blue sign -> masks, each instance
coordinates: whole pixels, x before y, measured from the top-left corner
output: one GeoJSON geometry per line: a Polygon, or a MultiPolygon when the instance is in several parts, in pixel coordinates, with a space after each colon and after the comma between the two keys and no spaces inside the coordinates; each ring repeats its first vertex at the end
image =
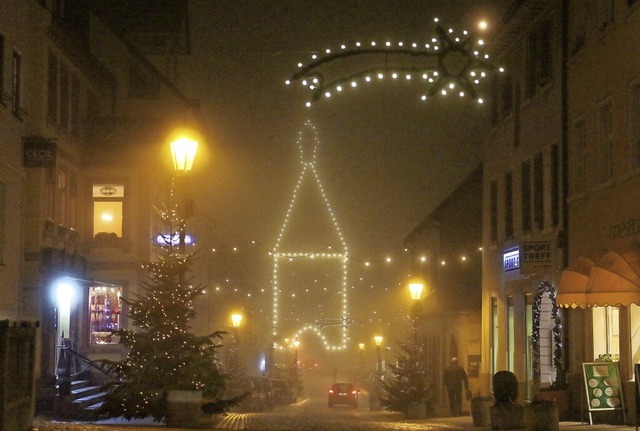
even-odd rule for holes
{"type": "Polygon", "coordinates": [[[515,249],[509,250],[503,253],[503,267],[505,272],[520,269],[520,262],[519,249],[515,249]]]}
{"type": "MultiPolygon", "coordinates": [[[[162,235],[164,234],[159,234],[154,238],[154,242],[158,245],[163,246],[176,246],[180,245],[180,236],[177,232],[173,234],[162,235]]],[[[185,234],[184,241],[185,245],[190,245],[193,243],[191,235],[185,234]]]]}

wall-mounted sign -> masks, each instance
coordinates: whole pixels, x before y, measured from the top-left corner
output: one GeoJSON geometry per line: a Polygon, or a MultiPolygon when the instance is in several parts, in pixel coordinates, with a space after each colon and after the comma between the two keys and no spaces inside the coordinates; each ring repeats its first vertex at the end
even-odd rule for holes
{"type": "Polygon", "coordinates": [[[525,274],[535,274],[549,271],[553,269],[554,255],[554,249],[551,241],[534,241],[532,242],[522,242],[520,245],[520,273],[525,274]]]}
{"type": "Polygon", "coordinates": [[[35,136],[23,138],[23,167],[54,167],[56,160],[56,140],[35,136]]]}
{"type": "Polygon", "coordinates": [[[124,185],[120,184],[94,184],[93,187],[93,194],[92,194],[94,198],[124,198],[124,185]]]}
{"type": "Polygon", "coordinates": [[[519,249],[515,248],[517,249],[512,249],[507,251],[503,253],[503,267],[505,272],[510,271],[516,270],[520,268],[520,260],[519,249]]]}
{"type": "MultiPolygon", "coordinates": [[[[180,238],[178,232],[171,235],[167,235],[159,234],[154,238],[154,242],[158,245],[163,246],[178,246],[180,243],[180,238]]],[[[185,245],[190,245],[194,242],[190,234],[186,234],[184,238],[185,245]]]]}

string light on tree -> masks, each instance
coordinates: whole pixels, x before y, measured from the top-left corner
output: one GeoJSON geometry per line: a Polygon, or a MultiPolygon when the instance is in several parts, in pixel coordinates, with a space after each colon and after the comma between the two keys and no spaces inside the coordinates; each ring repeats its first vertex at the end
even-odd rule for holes
{"type": "MultiPolygon", "coordinates": [[[[299,134],[297,143],[302,168],[275,244],[271,254],[273,261],[273,310],[272,314],[273,336],[276,341],[280,335],[281,305],[283,298],[281,298],[281,268],[280,263],[283,261],[324,259],[330,261],[336,261],[340,264],[341,272],[339,291],[341,298],[340,310],[333,310],[341,321],[348,321],[348,303],[347,299],[348,267],[349,257],[346,243],[320,179],[315,166],[317,149],[319,143],[317,130],[308,120],[299,134]],[[320,192],[323,205],[330,217],[333,228],[338,237],[340,250],[333,250],[333,246],[328,246],[319,250],[293,251],[282,250],[282,244],[285,233],[290,226],[291,216],[298,200],[300,191],[303,183],[309,176],[320,192]],[[311,132],[313,142],[309,150],[309,144],[305,145],[305,132],[311,132]]],[[[346,348],[348,337],[348,324],[340,325],[340,341],[331,343],[322,329],[307,322],[292,338],[299,339],[302,333],[309,331],[317,335],[327,350],[341,350],[346,348]]],[[[281,347],[275,343],[276,349],[281,347]]]]}
{"type": "MultiPolygon", "coordinates": [[[[445,95],[455,93],[462,97],[468,96],[481,104],[485,101],[479,96],[476,88],[489,71],[496,69],[489,61],[489,55],[483,52],[484,42],[467,31],[457,34],[451,29],[445,30],[435,18],[435,36],[427,43],[409,43],[399,42],[395,45],[389,41],[379,46],[374,40],[368,45],[357,42],[351,48],[344,43],[339,50],[326,49],[323,55],[313,54],[309,63],[298,63],[299,70],[286,81],[287,85],[299,81],[313,93],[311,99],[305,104],[309,107],[322,98],[330,98],[333,94],[342,93],[345,87],[355,89],[372,82],[375,76],[379,81],[390,76],[394,81],[403,76],[405,81],[415,80],[425,86],[427,91],[420,99],[425,100],[437,94],[445,95]],[[384,54],[384,64],[377,67],[370,67],[330,80],[320,71],[320,67],[335,60],[360,56],[376,57],[384,54]],[[390,55],[395,58],[408,58],[411,63],[394,65],[388,63],[390,55]],[[424,64],[417,64],[418,60],[424,61],[424,64]]],[[[486,22],[478,27],[482,30],[486,27],[486,22]]],[[[499,68],[500,73],[505,69],[499,68]]]]}

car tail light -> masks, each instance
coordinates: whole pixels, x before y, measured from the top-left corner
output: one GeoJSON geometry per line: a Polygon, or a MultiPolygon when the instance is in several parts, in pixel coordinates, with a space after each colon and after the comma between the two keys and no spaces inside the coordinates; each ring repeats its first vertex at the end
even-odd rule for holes
{"type": "Polygon", "coordinates": [[[352,393],[352,395],[356,396],[357,395],[357,391],[355,390],[353,390],[352,393]]]}

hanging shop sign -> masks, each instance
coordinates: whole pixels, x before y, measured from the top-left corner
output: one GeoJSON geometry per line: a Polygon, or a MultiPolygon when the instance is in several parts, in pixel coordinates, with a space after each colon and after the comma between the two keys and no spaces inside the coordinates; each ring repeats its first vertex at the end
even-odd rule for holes
{"type": "Polygon", "coordinates": [[[56,158],[56,140],[35,136],[23,138],[23,166],[25,167],[46,168],[55,166],[56,158]]]}
{"type": "Polygon", "coordinates": [[[503,253],[503,268],[505,272],[516,270],[520,268],[520,261],[519,250],[520,249],[517,248],[508,250],[503,253]]]}
{"type": "Polygon", "coordinates": [[[553,269],[554,255],[554,249],[551,241],[535,241],[531,242],[522,242],[520,245],[520,274],[536,274],[550,271],[553,269]]]}

